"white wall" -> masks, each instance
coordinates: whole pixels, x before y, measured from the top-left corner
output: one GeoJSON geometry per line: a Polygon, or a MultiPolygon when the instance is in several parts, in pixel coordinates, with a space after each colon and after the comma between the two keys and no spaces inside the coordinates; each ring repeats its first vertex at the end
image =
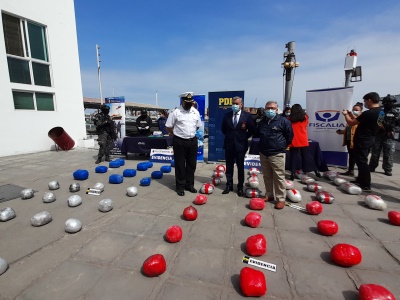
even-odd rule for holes
{"type": "Polygon", "coordinates": [[[49,130],[57,126],[63,127],[65,131],[77,143],[78,139],[86,138],[86,132],[78,50],[74,6],[73,0],[17,0],[0,0],[0,8],[2,12],[8,13],[40,23],[47,26],[48,49],[50,58],[53,86],[49,87],[30,86],[23,84],[11,83],[9,77],[2,22],[0,22],[0,146],[0,157],[5,156],[50,150],[54,143],[48,136],[49,130]],[[12,95],[12,89],[27,89],[33,91],[48,92],[55,93],[55,111],[15,110],[12,95]]]}

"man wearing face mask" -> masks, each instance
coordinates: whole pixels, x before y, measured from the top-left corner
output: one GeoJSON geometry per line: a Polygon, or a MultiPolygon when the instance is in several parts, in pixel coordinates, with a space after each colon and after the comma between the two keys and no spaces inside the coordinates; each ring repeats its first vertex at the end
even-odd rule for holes
{"type": "Polygon", "coordinates": [[[226,181],[227,179],[226,187],[222,193],[223,194],[227,194],[231,191],[233,191],[233,183],[234,167],[235,161],[237,166],[238,174],[237,195],[240,197],[244,196],[243,186],[244,184],[244,161],[245,155],[248,149],[248,138],[252,136],[255,130],[255,126],[251,114],[242,110],[243,106],[242,98],[237,96],[232,98],[232,110],[228,111],[224,116],[221,127],[221,132],[225,135],[223,148],[225,149],[226,169],[226,181]]]}
{"type": "Polygon", "coordinates": [[[108,105],[104,104],[100,106],[100,112],[94,116],[94,122],[98,136],[98,140],[99,148],[98,157],[95,163],[98,164],[102,161],[102,157],[105,156],[105,161],[111,161],[110,156],[110,149],[112,145],[112,141],[117,138],[115,130],[114,131],[115,126],[114,122],[109,115],[110,109],[108,105]]]}
{"type": "Polygon", "coordinates": [[[146,110],[144,109],[141,110],[141,114],[136,120],[136,124],[138,131],[139,134],[142,135],[149,135],[150,133],[150,128],[152,124],[152,120],[151,119],[148,115],[146,110]]]}
{"type": "Polygon", "coordinates": [[[259,147],[260,160],[262,169],[264,182],[266,190],[265,201],[276,200],[275,209],[283,209],[285,205],[286,192],[285,177],[285,169],[286,149],[291,143],[293,139],[293,131],[290,121],[285,117],[278,113],[278,105],[276,101],[268,101],[265,106],[265,117],[260,122],[257,129],[258,134],[260,138],[259,147]]]}
{"type": "Polygon", "coordinates": [[[358,176],[356,180],[351,182],[360,186],[363,192],[371,193],[371,176],[368,161],[369,150],[375,141],[375,137],[379,129],[378,120],[380,118],[381,110],[379,106],[379,102],[380,98],[378,93],[372,92],[363,96],[364,107],[368,109],[356,118],[350,110],[343,110],[342,113],[345,117],[346,123],[350,126],[358,125],[357,129],[354,136],[354,155],[356,164],[358,168],[358,176]]]}
{"type": "Polygon", "coordinates": [[[173,146],[175,165],[176,193],[180,196],[185,196],[185,190],[193,193],[197,193],[197,191],[194,187],[194,174],[196,169],[197,159],[198,143],[196,135],[196,132],[202,124],[199,112],[193,107],[194,101],[193,96],[193,92],[187,92],[180,95],[181,102],[181,106],[172,111],[169,115],[165,125],[168,131],[173,137],[173,146]]]}
{"type": "Polygon", "coordinates": [[[393,155],[395,151],[395,146],[394,133],[399,131],[399,114],[393,105],[397,102],[396,97],[388,95],[382,99],[383,109],[383,119],[380,123],[380,128],[375,138],[375,142],[371,148],[371,155],[369,163],[370,172],[374,172],[379,163],[379,158],[381,150],[383,149],[383,160],[382,167],[384,170],[384,174],[388,176],[392,176],[393,160],[393,155]]]}

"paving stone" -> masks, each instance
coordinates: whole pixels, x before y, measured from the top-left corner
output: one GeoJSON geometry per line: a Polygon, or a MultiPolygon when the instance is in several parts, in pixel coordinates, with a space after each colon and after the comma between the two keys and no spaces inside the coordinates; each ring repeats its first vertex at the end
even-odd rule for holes
{"type": "Polygon", "coordinates": [[[278,237],[282,242],[283,251],[287,257],[304,258],[314,260],[320,260],[321,253],[325,252],[330,251],[330,248],[324,240],[324,237],[314,233],[310,232],[305,233],[301,232],[290,231],[278,229],[278,237]]]}
{"type": "Polygon", "coordinates": [[[380,241],[400,242],[400,227],[398,226],[393,226],[388,220],[388,219],[379,218],[371,220],[359,220],[358,222],[369,232],[377,239],[382,240],[380,241]]]}
{"type": "Polygon", "coordinates": [[[152,255],[157,254],[162,254],[167,262],[167,271],[171,268],[172,263],[171,259],[172,259],[175,253],[180,246],[179,243],[169,243],[165,241],[161,238],[147,237],[141,237],[137,238],[131,248],[127,249],[124,253],[121,252],[118,259],[114,261],[113,265],[123,269],[132,271],[140,273],[143,263],[146,259],[152,255]]]}
{"type": "MultiPolygon", "coordinates": [[[[134,203],[133,207],[129,210],[133,212],[134,212],[158,215],[164,211],[168,206],[168,202],[163,200],[149,200],[148,198],[135,196],[136,197],[130,197],[134,203]]],[[[138,194],[139,196],[139,191],[138,194]]]]}
{"type": "Polygon", "coordinates": [[[176,276],[192,280],[199,280],[205,282],[216,284],[222,284],[225,266],[226,249],[212,248],[205,246],[203,247],[188,247],[182,248],[170,271],[170,273],[176,276]]]}
{"type": "MultiPolygon", "coordinates": [[[[283,210],[275,213],[274,216],[276,226],[278,229],[294,231],[301,232],[301,231],[305,232],[310,230],[308,229],[315,226],[315,222],[312,220],[308,214],[286,206],[283,210]],[[286,213],[280,213],[284,211],[286,213]]],[[[305,205],[302,206],[305,207],[305,205]]],[[[301,206],[303,205],[298,205],[301,206]]]]}
{"type": "Polygon", "coordinates": [[[293,258],[289,258],[290,271],[293,276],[293,280],[296,291],[301,298],[302,299],[343,299],[343,293],[350,291],[356,291],[356,290],[352,281],[347,274],[345,268],[330,265],[323,261],[319,262],[306,261],[293,258]],[[324,269],[323,273],[320,272],[324,269]]]}
{"type": "Polygon", "coordinates": [[[362,239],[342,238],[334,236],[332,239],[333,244],[343,243],[350,244],[358,248],[362,255],[362,262],[358,265],[351,267],[355,269],[374,270],[396,271],[400,273],[400,267],[396,260],[391,256],[387,252],[385,248],[380,245],[377,241],[362,239]]]}
{"type": "Polygon", "coordinates": [[[107,229],[111,231],[115,231],[133,235],[140,235],[144,233],[149,226],[153,223],[156,218],[156,216],[149,214],[145,214],[133,212],[128,212],[120,217],[114,223],[110,225],[107,229]]]}
{"type": "Polygon", "coordinates": [[[75,257],[80,260],[90,261],[91,262],[110,263],[114,260],[125,250],[131,246],[136,236],[131,236],[129,235],[109,232],[105,232],[91,241],[80,250],[75,257]]]}
{"type": "Polygon", "coordinates": [[[365,206],[363,201],[358,201],[357,204],[353,205],[342,205],[342,207],[346,215],[350,217],[355,220],[371,220],[371,219],[375,220],[378,218],[383,218],[387,217],[387,214],[382,211],[376,210],[371,209],[366,206],[365,206]]]}
{"type": "Polygon", "coordinates": [[[383,272],[367,270],[358,270],[357,268],[354,272],[359,279],[357,283],[358,288],[362,284],[376,284],[381,285],[393,293],[396,299],[400,299],[400,284],[399,286],[400,278],[400,272],[383,272]]]}
{"type": "Polygon", "coordinates": [[[231,220],[234,218],[235,210],[233,206],[231,205],[222,206],[224,205],[217,205],[210,203],[206,203],[205,205],[199,206],[196,205],[195,208],[198,209],[202,219],[208,219],[219,220],[223,219],[227,220],[231,220]]]}
{"type": "Polygon", "coordinates": [[[98,281],[91,289],[91,290],[85,293],[84,298],[86,300],[113,299],[147,299],[153,291],[156,286],[159,285],[162,279],[158,277],[149,278],[140,274],[133,274],[127,271],[111,269],[105,274],[98,281]]]}
{"type": "Polygon", "coordinates": [[[204,245],[213,246],[221,248],[225,248],[229,247],[229,243],[231,231],[231,222],[221,220],[217,220],[210,222],[210,220],[199,218],[195,223],[192,228],[191,232],[188,238],[188,244],[192,246],[198,245],[200,246],[204,245]]]}
{"type": "Polygon", "coordinates": [[[180,226],[182,228],[183,234],[182,239],[187,239],[190,231],[190,229],[193,225],[193,222],[189,222],[181,219],[182,218],[176,217],[160,216],[155,219],[153,223],[149,225],[145,233],[146,236],[159,238],[164,239],[165,234],[167,229],[171,226],[176,225],[180,226]]]}
{"type": "Polygon", "coordinates": [[[315,227],[309,230],[316,233],[318,233],[317,226],[318,221],[323,220],[330,220],[335,221],[338,225],[339,230],[337,234],[334,236],[347,237],[366,239],[371,239],[371,237],[355,222],[351,219],[347,218],[335,216],[334,218],[326,218],[326,216],[322,214],[321,215],[315,216],[314,219],[316,223],[315,227]]]}
{"type": "Polygon", "coordinates": [[[34,285],[29,288],[20,296],[16,299],[24,300],[27,299],[31,299],[52,300],[50,299],[65,300],[76,299],[93,287],[106,270],[97,266],[84,263],[65,261],[58,267],[48,274],[41,278],[34,285]]]}
{"type": "Polygon", "coordinates": [[[400,243],[388,242],[382,242],[383,245],[389,253],[399,261],[400,261],[400,243]]]}
{"type": "Polygon", "coordinates": [[[217,300],[221,299],[219,294],[221,293],[220,288],[211,287],[207,285],[203,285],[196,282],[191,283],[168,279],[163,285],[162,289],[156,299],[163,300],[191,299],[202,300],[217,300]]]}

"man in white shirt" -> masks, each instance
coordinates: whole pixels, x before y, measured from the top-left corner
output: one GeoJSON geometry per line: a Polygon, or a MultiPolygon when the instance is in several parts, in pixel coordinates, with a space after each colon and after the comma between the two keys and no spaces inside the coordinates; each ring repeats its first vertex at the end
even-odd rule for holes
{"type": "Polygon", "coordinates": [[[196,134],[197,129],[202,125],[200,115],[197,109],[193,108],[194,101],[193,96],[193,92],[187,92],[180,95],[181,105],[169,114],[166,124],[167,130],[173,137],[173,145],[175,165],[176,191],[179,196],[185,196],[185,190],[193,193],[197,193],[197,191],[194,187],[194,174],[196,169],[198,145],[196,134]]]}

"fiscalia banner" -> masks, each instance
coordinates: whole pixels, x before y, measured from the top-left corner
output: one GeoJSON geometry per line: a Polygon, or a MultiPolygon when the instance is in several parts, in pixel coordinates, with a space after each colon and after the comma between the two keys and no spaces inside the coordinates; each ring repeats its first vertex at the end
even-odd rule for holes
{"type": "Polygon", "coordinates": [[[326,163],[331,165],[342,166],[347,166],[347,151],[346,147],[342,146],[343,142],[343,136],[336,133],[338,129],[342,130],[346,127],[346,122],[344,117],[341,113],[343,109],[352,110],[353,87],[342,87],[338,88],[335,88],[306,91],[306,108],[309,118],[308,137],[313,140],[318,141],[326,163]]]}

